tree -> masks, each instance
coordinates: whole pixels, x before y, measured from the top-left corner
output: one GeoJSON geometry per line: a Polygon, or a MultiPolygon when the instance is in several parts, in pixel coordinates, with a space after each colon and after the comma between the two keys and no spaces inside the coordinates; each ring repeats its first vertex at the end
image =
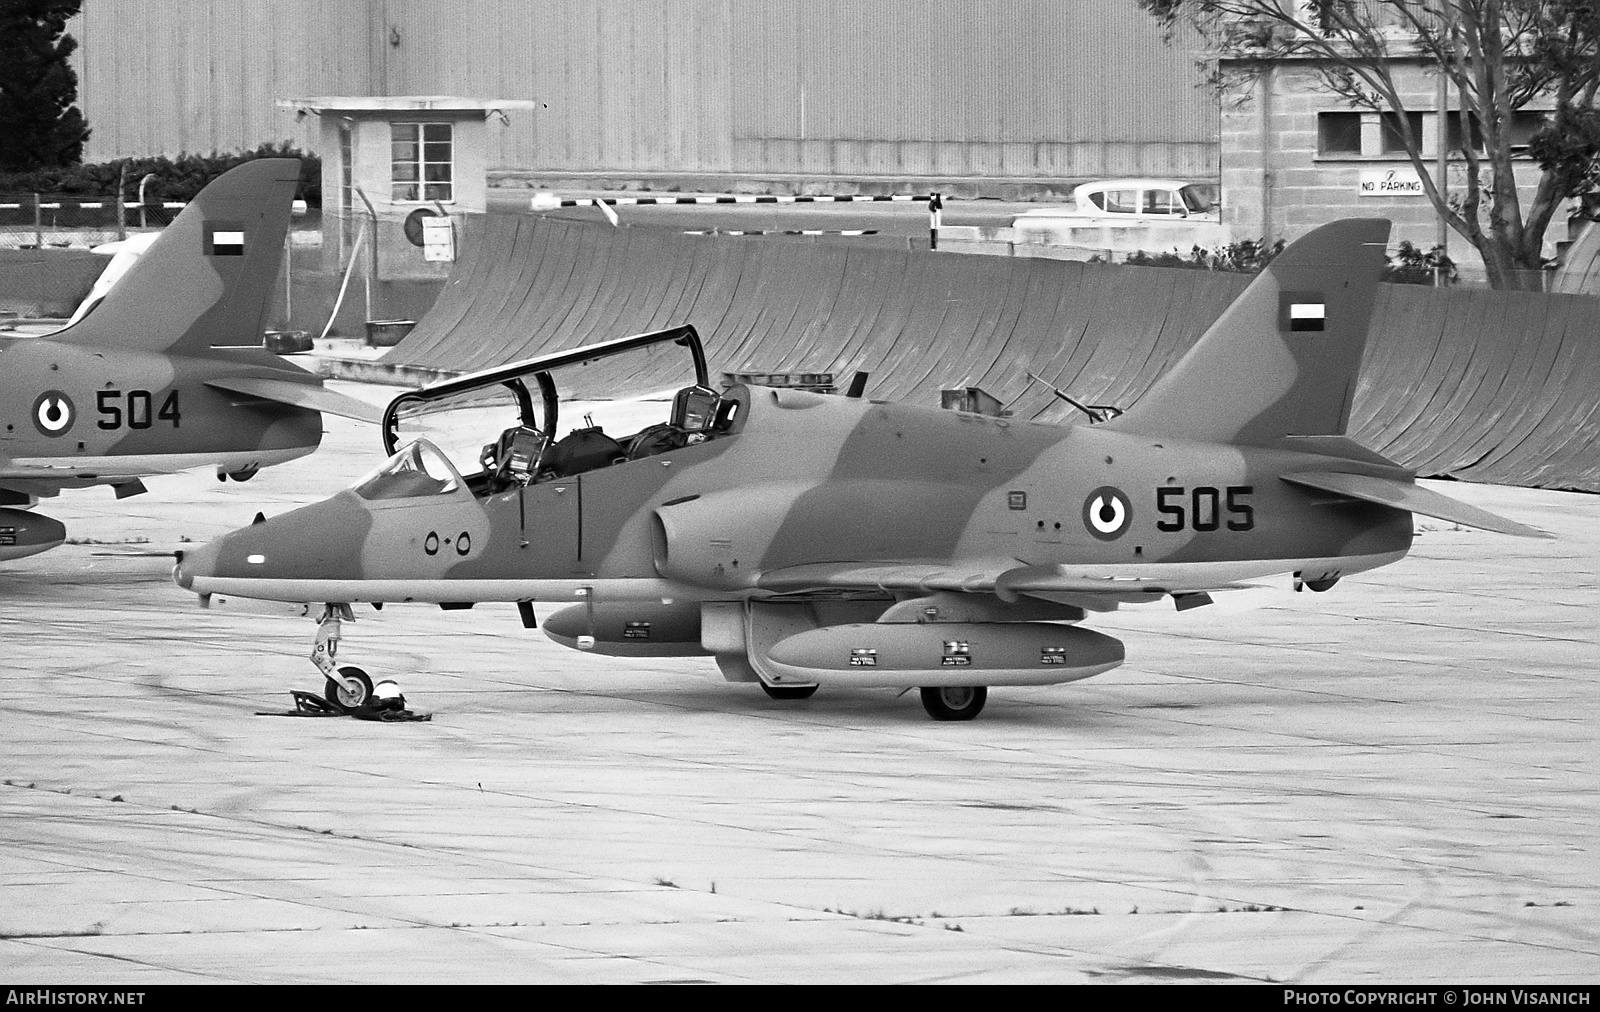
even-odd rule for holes
{"type": "Polygon", "coordinates": [[[1326,86],[1355,107],[1385,113],[1385,125],[1400,141],[1437,213],[1480,252],[1492,286],[1517,287],[1542,267],[1543,237],[1562,202],[1594,186],[1600,177],[1600,115],[1594,106],[1600,79],[1600,0],[1138,0],[1170,33],[1181,24],[1197,28],[1229,64],[1219,63],[1212,82],[1225,88],[1257,73],[1272,60],[1309,60],[1326,86]],[[1449,145],[1464,167],[1465,185],[1450,195],[1422,156],[1422,142],[1394,76],[1398,62],[1421,60],[1433,75],[1442,74],[1459,99],[1460,114],[1449,145]],[[1525,207],[1514,175],[1513,147],[1522,143],[1542,173],[1525,207]],[[1537,98],[1554,106],[1530,138],[1513,131],[1514,114],[1537,98]]]}
{"type": "Polygon", "coordinates": [[[68,61],[78,42],[64,33],[67,21],[78,13],[82,0],[0,0],[0,171],[23,171],[72,165],[81,161],[83,145],[90,133],[82,113],[71,104],[77,99],[77,76],[68,61]]]}

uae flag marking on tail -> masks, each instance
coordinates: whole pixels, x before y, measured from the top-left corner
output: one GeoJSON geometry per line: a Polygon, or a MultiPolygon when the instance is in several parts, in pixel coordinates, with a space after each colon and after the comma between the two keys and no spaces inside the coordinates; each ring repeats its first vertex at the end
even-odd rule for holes
{"type": "Polygon", "coordinates": [[[1292,331],[1320,331],[1324,330],[1325,312],[1324,303],[1295,303],[1290,306],[1290,322],[1292,331]]]}
{"type": "Polygon", "coordinates": [[[1291,332],[1321,332],[1325,330],[1326,314],[1325,301],[1320,293],[1302,292],[1286,292],[1281,295],[1280,312],[1280,327],[1291,332]]]}
{"type": "Polygon", "coordinates": [[[219,256],[243,256],[245,251],[245,233],[240,227],[218,227],[208,231],[208,255],[219,256]]]}

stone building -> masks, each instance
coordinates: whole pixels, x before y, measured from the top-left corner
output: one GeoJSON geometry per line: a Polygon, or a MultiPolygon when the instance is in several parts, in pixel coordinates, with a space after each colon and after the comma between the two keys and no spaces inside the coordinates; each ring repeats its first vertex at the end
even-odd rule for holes
{"type": "MultiPolygon", "coordinates": [[[[1393,243],[1408,240],[1425,251],[1441,241],[1440,218],[1424,192],[1400,135],[1397,114],[1358,109],[1324,85],[1315,59],[1286,58],[1263,63],[1249,81],[1223,92],[1220,115],[1221,178],[1225,220],[1234,238],[1294,239],[1320,224],[1343,217],[1382,216],[1394,220],[1393,243]]],[[[1448,152],[1446,183],[1449,194],[1461,195],[1466,181],[1461,108],[1453,88],[1442,98],[1432,63],[1419,59],[1397,59],[1391,67],[1413,134],[1420,134],[1423,159],[1430,174],[1436,172],[1443,109],[1443,135],[1448,152]]],[[[1512,133],[1523,145],[1515,161],[1520,196],[1530,201],[1541,170],[1526,154],[1525,144],[1542,123],[1550,102],[1536,99],[1513,116],[1512,133]]],[[[1481,271],[1481,263],[1465,238],[1451,230],[1445,239],[1448,251],[1468,276],[1481,271]]],[[[1556,240],[1565,238],[1565,213],[1557,212],[1546,239],[1546,256],[1554,256],[1556,240]]],[[[1222,60],[1223,77],[1243,69],[1242,61],[1222,60]]]]}

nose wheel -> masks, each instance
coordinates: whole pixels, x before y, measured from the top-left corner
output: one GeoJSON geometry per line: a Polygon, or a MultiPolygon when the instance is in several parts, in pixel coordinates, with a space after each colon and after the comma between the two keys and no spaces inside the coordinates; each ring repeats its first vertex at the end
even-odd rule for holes
{"type": "Polygon", "coordinates": [[[330,677],[325,681],[324,699],[348,710],[367,705],[373,698],[373,684],[368,674],[361,668],[351,665],[347,665],[337,668],[342,680],[337,681],[330,677]]]}

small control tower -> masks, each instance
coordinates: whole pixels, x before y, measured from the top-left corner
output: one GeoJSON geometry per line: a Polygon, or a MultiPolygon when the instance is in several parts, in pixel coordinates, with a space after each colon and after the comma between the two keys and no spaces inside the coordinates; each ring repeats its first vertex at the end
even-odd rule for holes
{"type": "Polygon", "coordinates": [[[410,329],[403,325],[428,309],[459,255],[466,217],[486,211],[486,168],[489,117],[506,122],[509,110],[534,108],[539,104],[529,100],[483,100],[450,96],[338,96],[278,99],[278,106],[320,118],[323,209],[322,274],[338,277],[347,296],[337,316],[340,333],[360,332],[363,309],[369,337],[388,343],[410,329]]]}

